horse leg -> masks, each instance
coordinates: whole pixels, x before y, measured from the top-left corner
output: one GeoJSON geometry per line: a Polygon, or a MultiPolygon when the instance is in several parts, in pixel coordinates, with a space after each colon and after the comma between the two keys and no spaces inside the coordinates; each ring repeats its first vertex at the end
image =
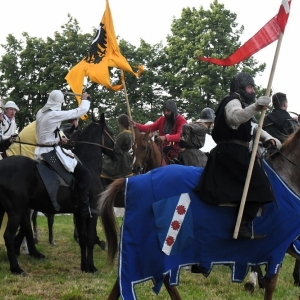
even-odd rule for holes
{"type": "Polygon", "coordinates": [[[279,273],[279,269],[278,271],[275,275],[270,278],[266,278],[265,276],[264,280],[265,290],[264,296],[264,300],[272,300],[273,293],[275,289],[279,273]]]}
{"type": "Polygon", "coordinates": [[[10,265],[10,270],[13,274],[17,274],[21,275],[26,276],[26,274],[23,269],[19,266],[17,259],[17,257],[15,251],[15,238],[21,219],[21,212],[17,213],[18,212],[11,212],[9,213],[8,214],[8,219],[6,229],[4,233],[5,247],[6,245],[7,254],[10,265]]]}
{"type": "Polygon", "coordinates": [[[252,294],[252,292],[253,294],[256,286],[257,280],[257,273],[254,268],[254,266],[252,266],[251,269],[249,277],[244,286],[244,289],[252,294]]]}
{"type": "Polygon", "coordinates": [[[120,296],[119,278],[117,278],[112,290],[111,291],[107,299],[108,300],[118,300],[120,296]]]}
{"type": "Polygon", "coordinates": [[[94,244],[99,246],[102,250],[105,250],[106,249],[106,245],[105,241],[101,240],[100,239],[98,235],[96,235],[94,244]]]}
{"type": "Polygon", "coordinates": [[[258,279],[259,288],[264,289],[265,287],[264,276],[261,269],[261,266],[255,266],[256,271],[258,279]]]}
{"type": "Polygon", "coordinates": [[[300,267],[300,260],[296,259],[295,258],[295,263],[293,272],[294,284],[296,286],[300,286],[300,271],[299,273],[300,267]]]}
{"type": "Polygon", "coordinates": [[[48,224],[49,238],[49,242],[52,246],[56,246],[56,244],[54,240],[53,232],[54,218],[55,215],[53,214],[46,214],[48,224]]]}
{"type": "Polygon", "coordinates": [[[33,232],[34,240],[35,244],[38,244],[39,240],[39,232],[37,224],[37,219],[38,211],[34,211],[36,210],[32,211],[31,219],[33,227],[33,232]]]}
{"type": "Polygon", "coordinates": [[[4,217],[5,211],[0,211],[0,227],[1,229],[2,222],[4,217]]]}
{"type": "Polygon", "coordinates": [[[35,258],[38,259],[43,259],[46,257],[36,249],[35,243],[34,241],[30,218],[31,214],[31,212],[29,208],[25,214],[24,212],[21,217],[19,234],[18,235],[15,242],[15,251],[18,251],[23,240],[25,235],[25,237],[27,242],[28,251],[30,256],[35,258]]]}
{"type": "Polygon", "coordinates": [[[259,265],[253,265],[255,266],[251,266],[251,270],[249,278],[245,284],[244,287],[245,290],[250,292],[252,294],[254,291],[258,280],[259,288],[261,288],[265,289],[263,277],[264,278],[263,274],[259,265]]]}
{"type": "Polygon", "coordinates": [[[165,276],[164,280],[164,284],[172,300],[182,300],[182,299],[176,287],[174,286],[170,286],[170,280],[169,282],[170,278],[168,274],[167,276],[165,276]]]}
{"type": "Polygon", "coordinates": [[[74,239],[77,243],[79,243],[79,238],[76,224],[75,217],[73,214],[74,231],[74,235],[73,233],[74,239]]]}
{"type": "Polygon", "coordinates": [[[94,215],[91,219],[89,218],[84,221],[85,223],[83,224],[82,220],[79,215],[74,215],[75,221],[77,227],[79,239],[79,243],[81,254],[81,271],[89,273],[94,273],[98,271],[94,264],[93,253],[94,247],[94,243],[96,235],[97,216],[94,215]]]}
{"type": "MultiPolygon", "coordinates": [[[[97,235],[97,231],[95,237],[94,245],[98,245],[102,250],[105,250],[106,248],[106,242],[104,240],[100,240],[99,236],[97,235]]],[[[97,216],[97,220],[98,222],[98,218],[97,216]]]]}
{"type": "MultiPolygon", "coordinates": [[[[20,226],[15,238],[15,253],[18,257],[20,255],[20,251],[21,247],[22,249],[25,254],[29,254],[29,252],[27,242],[25,235],[26,235],[24,222],[26,222],[21,218],[20,222],[20,226]]],[[[28,217],[31,218],[31,212],[33,212],[29,209],[27,209],[25,213],[24,211],[24,218],[28,217]]]]}
{"type": "Polygon", "coordinates": [[[94,257],[93,259],[94,250],[95,240],[97,236],[97,230],[96,232],[98,216],[93,215],[93,217],[92,219],[88,219],[87,234],[87,272],[92,273],[94,273],[98,271],[94,264],[94,257]]]}

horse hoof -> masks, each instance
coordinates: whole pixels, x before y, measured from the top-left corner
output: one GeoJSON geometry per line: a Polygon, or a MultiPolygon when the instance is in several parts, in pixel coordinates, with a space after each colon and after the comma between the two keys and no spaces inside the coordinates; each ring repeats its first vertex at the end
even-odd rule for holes
{"type": "Polygon", "coordinates": [[[101,249],[104,250],[106,249],[106,242],[104,241],[100,241],[99,244],[98,244],[101,249]]]}
{"type": "Polygon", "coordinates": [[[245,283],[244,288],[244,289],[252,294],[253,294],[253,293],[255,289],[255,285],[254,287],[253,283],[248,281],[248,282],[245,283]]]}
{"type": "Polygon", "coordinates": [[[94,273],[98,272],[98,269],[94,266],[91,267],[81,268],[81,271],[85,273],[94,273]]]}
{"type": "Polygon", "coordinates": [[[12,269],[11,268],[11,273],[17,275],[21,275],[19,276],[26,277],[27,275],[27,273],[20,268],[18,268],[14,270],[12,269]]]}
{"type": "Polygon", "coordinates": [[[36,252],[38,253],[30,254],[31,258],[32,257],[39,260],[47,258],[45,257],[46,256],[42,254],[42,253],[36,252]]]}
{"type": "Polygon", "coordinates": [[[39,241],[38,238],[34,238],[33,241],[34,239],[34,244],[38,244],[39,241]]]}
{"type": "Polygon", "coordinates": [[[90,271],[87,273],[94,273],[98,272],[98,270],[94,265],[91,269],[90,267],[90,271]]]}

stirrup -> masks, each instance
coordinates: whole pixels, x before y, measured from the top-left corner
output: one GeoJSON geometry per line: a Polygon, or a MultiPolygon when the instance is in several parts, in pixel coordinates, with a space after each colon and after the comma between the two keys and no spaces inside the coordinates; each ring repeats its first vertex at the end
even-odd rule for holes
{"type": "Polygon", "coordinates": [[[249,239],[253,240],[255,239],[257,240],[262,239],[266,237],[266,234],[261,235],[259,234],[254,234],[253,221],[251,223],[251,231],[244,223],[242,228],[241,226],[240,229],[238,233],[238,239],[249,239]]]}

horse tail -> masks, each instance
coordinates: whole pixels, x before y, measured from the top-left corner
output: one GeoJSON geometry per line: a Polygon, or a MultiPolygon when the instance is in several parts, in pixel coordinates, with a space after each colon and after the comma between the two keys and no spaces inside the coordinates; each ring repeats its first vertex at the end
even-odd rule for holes
{"type": "Polygon", "coordinates": [[[114,210],[114,206],[124,207],[124,184],[125,178],[120,178],[113,181],[101,195],[100,200],[98,204],[98,208],[100,215],[101,220],[106,238],[108,249],[108,258],[109,262],[113,263],[118,251],[118,229],[119,227],[116,221],[114,210]]]}

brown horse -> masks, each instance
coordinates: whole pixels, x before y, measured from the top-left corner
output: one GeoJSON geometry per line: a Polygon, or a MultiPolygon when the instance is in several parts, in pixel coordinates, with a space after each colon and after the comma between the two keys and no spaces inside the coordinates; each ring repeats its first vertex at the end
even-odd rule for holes
{"type": "MultiPolygon", "coordinates": [[[[300,188],[299,184],[300,180],[300,154],[299,150],[300,144],[300,127],[297,132],[290,136],[283,145],[281,151],[271,156],[268,163],[272,168],[272,173],[282,184],[286,188],[281,195],[277,190],[276,196],[280,210],[272,204],[272,210],[276,212],[276,217],[285,212],[288,216],[288,223],[285,219],[287,226],[278,237],[278,233],[272,234],[271,224],[278,222],[276,218],[269,218],[269,220],[267,215],[261,224],[268,224],[269,231],[264,241],[277,247],[280,247],[280,256],[283,260],[285,251],[297,259],[300,258],[294,248],[293,243],[299,234],[299,222],[300,211],[299,202],[300,188]],[[288,201],[284,198],[288,192],[294,195],[296,201],[292,200],[288,201]],[[292,222],[291,211],[293,215],[293,221],[292,222]]],[[[134,177],[131,179],[118,179],[102,194],[98,207],[99,207],[104,230],[107,237],[108,247],[108,256],[112,261],[118,252],[118,227],[113,212],[113,206],[125,207],[125,198],[127,207],[128,201],[126,194],[130,193],[134,195],[138,184],[134,177]],[[137,185],[130,184],[130,180],[133,180],[137,185]]],[[[169,174],[172,178],[168,178],[168,184],[164,183],[165,177],[164,172],[172,166],[159,170],[155,170],[155,174],[160,180],[159,184],[163,187],[170,186],[170,182],[174,183],[171,189],[175,189],[179,181],[184,179],[188,182],[193,181],[192,177],[187,177],[191,167],[180,166],[186,177],[181,177],[179,173],[173,172],[174,176],[169,174]]],[[[279,266],[271,276],[265,278],[265,289],[264,300],[272,300],[273,293],[277,282],[279,266]]],[[[169,275],[165,275],[164,283],[172,300],[177,300],[181,299],[176,287],[170,284],[169,275]]],[[[120,294],[120,282],[118,278],[107,300],[115,300],[119,298],[120,294]]],[[[140,245],[136,240],[134,247],[139,248],[136,250],[141,250],[145,242],[145,238],[140,245]]],[[[235,253],[234,248],[245,241],[237,240],[232,246],[232,253],[235,253]]],[[[145,229],[150,223],[138,225],[145,229]]],[[[256,263],[264,259],[262,256],[257,258],[256,263]]],[[[273,257],[272,252],[268,252],[269,257],[273,257]]],[[[254,241],[249,241],[249,243],[257,243],[254,241]]],[[[140,222],[144,221],[140,216],[140,222]]],[[[250,255],[246,251],[244,255],[250,255]]],[[[189,192],[192,198],[192,191],[189,192]]],[[[232,239],[232,235],[227,238],[232,239]]],[[[137,202],[143,198],[139,198],[137,202]]],[[[157,268],[160,266],[158,262],[157,268]]],[[[216,208],[219,210],[223,208],[216,208]]],[[[280,223],[279,227],[283,225],[280,223]]],[[[256,245],[250,244],[254,247],[256,245]]],[[[209,245],[204,243],[208,247],[209,245]]]]}
{"type": "Polygon", "coordinates": [[[138,128],[135,127],[135,140],[133,146],[134,161],[133,166],[133,173],[138,174],[145,173],[158,167],[168,165],[168,160],[166,159],[161,147],[158,143],[153,141],[152,136],[150,129],[145,133],[141,133],[138,128]]]}

